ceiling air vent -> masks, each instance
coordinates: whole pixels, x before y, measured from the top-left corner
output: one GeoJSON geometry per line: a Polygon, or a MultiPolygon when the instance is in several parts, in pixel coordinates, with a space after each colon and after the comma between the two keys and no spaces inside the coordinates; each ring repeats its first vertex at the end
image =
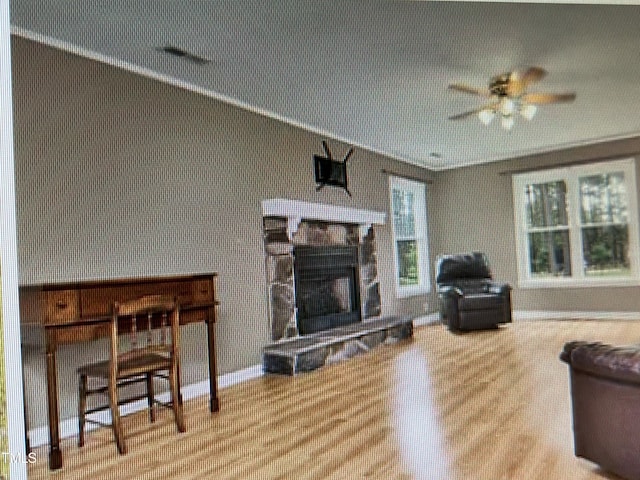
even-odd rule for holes
{"type": "Polygon", "coordinates": [[[207,64],[211,61],[205,58],[204,58],[175,46],[169,46],[161,47],[160,50],[164,52],[174,56],[183,58],[191,62],[198,64],[207,64]]]}

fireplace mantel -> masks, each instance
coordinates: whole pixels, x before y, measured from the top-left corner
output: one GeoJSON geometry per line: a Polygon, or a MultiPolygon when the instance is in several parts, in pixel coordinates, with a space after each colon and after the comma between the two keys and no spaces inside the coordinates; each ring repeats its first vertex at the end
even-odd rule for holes
{"type": "Polygon", "coordinates": [[[381,212],[324,204],[306,202],[287,199],[267,199],[262,202],[263,217],[271,216],[284,217],[289,220],[290,232],[295,231],[301,220],[314,220],[330,222],[354,224],[365,226],[370,226],[374,224],[385,224],[386,213],[381,212]]]}

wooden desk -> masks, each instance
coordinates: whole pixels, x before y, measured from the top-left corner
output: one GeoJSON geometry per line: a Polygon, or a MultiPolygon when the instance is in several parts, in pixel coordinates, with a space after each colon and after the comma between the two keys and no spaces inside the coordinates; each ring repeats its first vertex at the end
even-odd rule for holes
{"type": "Polygon", "coordinates": [[[217,302],[215,288],[216,273],[199,275],[124,279],[56,284],[27,285],[19,287],[21,322],[26,325],[37,325],[45,329],[48,413],[50,444],[49,465],[51,470],[62,468],[59,432],[59,416],[56,367],[56,350],[58,345],[84,342],[108,336],[111,311],[113,302],[120,302],[152,294],[166,294],[175,296],[181,308],[180,325],[202,322],[207,324],[210,395],[210,409],[212,413],[219,410],[219,402],[217,394],[217,375],[215,345],[215,327],[217,302]]]}

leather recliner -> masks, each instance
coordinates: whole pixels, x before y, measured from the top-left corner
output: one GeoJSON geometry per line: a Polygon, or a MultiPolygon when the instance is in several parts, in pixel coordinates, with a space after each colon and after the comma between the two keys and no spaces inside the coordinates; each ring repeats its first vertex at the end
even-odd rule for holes
{"type": "Polygon", "coordinates": [[[441,256],[437,260],[437,271],[436,280],[438,296],[440,301],[440,313],[442,322],[447,325],[450,330],[475,330],[496,328],[503,323],[508,323],[512,321],[511,308],[511,288],[510,284],[493,281],[486,254],[476,252],[441,256]]]}
{"type": "Polygon", "coordinates": [[[599,464],[602,468],[628,480],[640,480],[640,346],[613,346],[597,342],[574,341],[565,344],[559,358],[569,365],[575,455],[599,464]]]}

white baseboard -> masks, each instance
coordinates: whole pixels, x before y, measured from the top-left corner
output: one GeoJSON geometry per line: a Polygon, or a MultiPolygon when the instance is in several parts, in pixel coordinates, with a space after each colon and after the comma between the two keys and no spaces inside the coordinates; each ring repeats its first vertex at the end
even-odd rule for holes
{"type": "Polygon", "coordinates": [[[433,324],[440,323],[440,317],[439,313],[433,313],[414,318],[413,321],[413,325],[417,327],[418,326],[429,325],[433,324]]]}
{"type": "MultiPolygon", "coordinates": [[[[231,386],[253,379],[260,377],[264,374],[262,365],[258,364],[247,368],[225,374],[218,377],[218,388],[225,388],[231,386]]],[[[199,383],[205,387],[198,396],[209,394],[209,383],[208,380],[199,383]]]]}
{"type": "MultiPolygon", "coordinates": [[[[259,377],[263,375],[262,365],[255,365],[244,369],[218,376],[218,388],[224,388],[259,377]]],[[[188,400],[209,395],[209,381],[205,380],[200,382],[181,387],[181,391],[183,400],[188,400]]],[[[48,426],[43,426],[29,429],[28,434],[31,447],[38,447],[49,443],[49,433],[48,426]]],[[[72,437],[78,435],[78,417],[71,417],[60,422],[59,429],[61,439],[72,437]]],[[[121,415],[127,415],[147,408],[147,402],[143,399],[121,407],[121,415]]],[[[110,414],[105,411],[98,414],[93,417],[105,423],[110,423],[110,414]]],[[[164,392],[156,397],[164,403],[169,401],[169,392],[164,392]]],[[[86,431],[89,431],[99,427],[90,423],[86,424],[86,431]]]]}
{"type": "MultiPolygon", "coordinates": [[[[614,320],[635,321],[640,320],[640,312],[614,312],[592,311],[555,311],[513,310],[512,317],[514,321],[553,320],[614,320]]],[[[438,313],[434,313],[417,317],[413,321],[414,326],[420,326],[440,323],[440,317],[438,313]]]]}
{"type": "Polygon", "coordinates": [[[512,312],[513,320],[516,321],[541,320],[630,320],[640,320],[640,312],[629,312],[575,311],[544,311],[518,310],[512,312]]]}

